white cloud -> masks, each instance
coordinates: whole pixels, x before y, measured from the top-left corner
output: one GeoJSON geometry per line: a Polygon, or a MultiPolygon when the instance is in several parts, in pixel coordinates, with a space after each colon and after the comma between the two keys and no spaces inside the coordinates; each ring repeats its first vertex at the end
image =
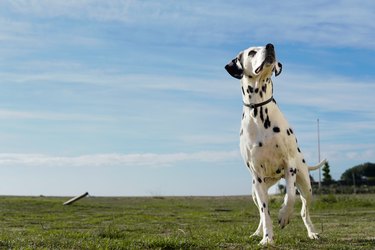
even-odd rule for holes
{"type": "Polygon", "coordinates": [[[114,69],[110,70],[104,69],[90,69],[81,65],[76,63],[45,61],[36,62],[20,62],[18,66],[20,69],[33,68],[33,72],[27,72],[14,73],[8,72],[4,73],[0,72],[0,77],[4,83],[10,84],[38,84],[45,83],[49,86],[55,86],[61,89],[72,88],[72,84],[78,85],[95,86],[105,87],[107,89],[116,89],[116,92],[121,91],[177,91],[186,92],[209,95],[217,97],[236,97],[238,93],[238,84],[235,82],[212,77],[208,78],[190,77],[174,75],[158,75],[136,74],[128,74],[114,69]]]}
{"type": "Polygon", "coordinates": [[[219,145],[238,144],[239,140],[235,133],[228,133],[230,134],[216,135],[204,135],[200,134],[200,135],[196,134],[192,134],[188,135],[185,134],[180,136],[181,142],[182,140],[185,144],[192,145],[210,145],[214,144],[219,145]]]}
{"type": "Polygon", "coordinates": [[[17,40],[17,35],[30,31],[31,25],[24,22],[16,21],[3,18],[0,15],[0,41],[13,40],[17,40]]]}
{"type": "Polygon", "coordinates": [[[82,114],[57,113],[49,112],[40,112],[20,111],[8,109],[1,109],[0,107],[0,119],[13,119],[28,120],[32,119],[35,120],[44,120],[67,121],[73,121],[71,120],[78,121],[108,121],[112,119],[110,117],[82,114]]]}
{"type": "Polygon", "coordinates": [[[375,102],[373,96],[375,92],[375,82],[362,80],[358,78],[348,77],[344,77],[333,74],[318,74],[301,72],[299,73],[285,75],[281,80],[277,79],[274,80],[274,88],[277,90],[276,95],[280,97],[280,101],[284,104],[291,105],[315,107],[325,111],[346,112],[359,112],[373,114],[375,102]]]}
{"type": "Polygon", "coordinates": [[[130,154],[119,154],[115,153],[109,154],[99,154],[75,156],[70,157],[66,156],[55,156],[40,154],[18,154],[0,153],[0,166],[27,166],[50,167],[109,167],[113,166],[134,167],[169,167],[182,162],[190,162],[217,163],[228,161],[239,158],[239,151],[233,150],[235,151],[204,151],[192,153],[182,153],[158,154],[152,153],[130,154]]]}
{"type": "MultiPolygon", "coordinates": [[[[226,43],[235,40],[240,43],[248,40],[262,41],[271,39],[283,42],[299,42],[321,46],[344,46],[373,48],[375,23],[367,20],[375,20],[374,1],[361,1],[361,4],[348,0],[336,1],[315,1],[311,2],[281,1],[256,1],[251,4],[246,1],[240,3],[211,1],[202,2],[160,1],[120,1],[116,0],[108,1],[55,1],[39,0],[29,1],[17,0],[0,4],[19,14],[48,18],[63,17],[81,20],[112,21],[124,23],[130,27],[136,23],[138,31],[134,36],[140,35],[143,31],[158,34],[165,41],[188,41],[196,43],[210,44],[219,42],[226,43]],[[267,18],[260,18],[266,14],[267,18]]],[[[157,38],[154,42],[158,42],[157,38]]]]}
{"type": "Polygon", "coordinates": [[[335,172],[342,173],[345,168],[355,166],[353,165],[366,162],[370,162],[375,160],[375,154],[374,145],[369,143],[369,144],[355,142],[352,144],[347,144],[333,143],[329,145],[324,145],[324,154],[330,162],[333,162],[335,167],[335,172]]]}
{"type": "Polygon", "coordinates": [[[104,1],[92,0],[94,1],[82,0],[49,1],[47,0],[15,0],[1,3],[5,6],[8,5],[14,11],[24,14],[31,14],[36,16],[51,17],[56,17],[63,16],[73,18],[78,18],[87,17],[104,20],[113,19],[121,19],[125,20],[128,7],[127,6],[133,1],[117,1],[119,0],[104,1]],[[45,11],[47,7],[49,11],[45,11]]]}

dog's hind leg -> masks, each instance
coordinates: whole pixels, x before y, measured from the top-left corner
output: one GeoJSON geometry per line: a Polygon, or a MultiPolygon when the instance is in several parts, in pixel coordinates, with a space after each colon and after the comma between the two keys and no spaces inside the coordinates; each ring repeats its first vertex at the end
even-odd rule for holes
{"type": "Polygon", "coordinates": [[[279,224],[281,228],[284,228],[289,222],[293,213],[295,200],[296,192],[296,180],[297,170],[296,165],[294,161],[289,161],[289,167],[285,169],[286,190],[286,194],[285,196],[283,205],[279,213],[279,224]]]}
{"type": "Polygon", "coordinates": [[[302,168],[300,172],[297,177],[297,186],[300,192],[300,195],[302,203],[301,216],[308,232],[308,234],[309,238],[314,239],[318,239],[319,235],[315,230],[310,218],[309,212],[309,208],[311,204],[312,198],[312,192],[310,180],[309,173],[306,167],[302,168]]]}

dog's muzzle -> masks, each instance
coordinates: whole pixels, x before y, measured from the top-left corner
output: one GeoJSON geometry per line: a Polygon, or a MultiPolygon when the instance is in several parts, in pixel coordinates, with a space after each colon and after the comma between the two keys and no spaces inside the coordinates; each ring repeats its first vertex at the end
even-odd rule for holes
{"type": "Polygon", "coordinates": [[[275,55],[274,46],[271,44],[267,44],[266,47],[265,59],[264,60],[262,63],[255,71],[256,74],[260,74],[258,73],[263,70],[264,66],[269,66],[275,62],[275,55]]]}

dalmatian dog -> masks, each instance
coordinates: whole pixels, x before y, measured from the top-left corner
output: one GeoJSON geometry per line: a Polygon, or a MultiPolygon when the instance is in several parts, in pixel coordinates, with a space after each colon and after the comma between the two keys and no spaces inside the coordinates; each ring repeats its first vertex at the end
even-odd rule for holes
{"type": "Polygon", "coordinates": [[[315,230],[309,216],[309,207],[312,200],[312,191],[310,182],[309,171],[317,169],[326,164],[326,159],[315,166],[308,167],[299,147],[293,130],[288,123],[273,97],[273,84],[271,77],[273,73],[277,76],[282,72],[282,64],[276,60],[275,50],[271,43],[263,47],[251,47],[241,52],[224,67],[228,73],[235,78],[240,79],[243,103],[243,109],[240,134],[240,149],[242,157],[253,178],[252,195],[254,202],[259,209],[260,219],[259,225],[253,236],[263,236],[260,245],[273,244],[273,232],[272,223],[268,206],[268,189],[283,177],[286,181],[286,193],[283,204],[278,217],[279,225],[283,228],[288,224],[293,213],[296,194],[296,187],[299,191],[302,202],[301,215],[310,239],[318,239],[319,235],[315,230]]]}

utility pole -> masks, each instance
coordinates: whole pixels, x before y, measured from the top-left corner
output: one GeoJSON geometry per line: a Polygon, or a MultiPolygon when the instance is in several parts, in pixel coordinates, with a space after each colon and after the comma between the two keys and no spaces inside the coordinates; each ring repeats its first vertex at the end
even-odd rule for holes
{"type": "MultiPolygon", "coordinates": [[[[321,160],[320,151],[320,133],[319,118],[317,120],[317,128],[318,144],[318,162],[322,161],[321,160]]],[[[321,190],[321,168],[319,168],[319,190],[321,190]]]]}

